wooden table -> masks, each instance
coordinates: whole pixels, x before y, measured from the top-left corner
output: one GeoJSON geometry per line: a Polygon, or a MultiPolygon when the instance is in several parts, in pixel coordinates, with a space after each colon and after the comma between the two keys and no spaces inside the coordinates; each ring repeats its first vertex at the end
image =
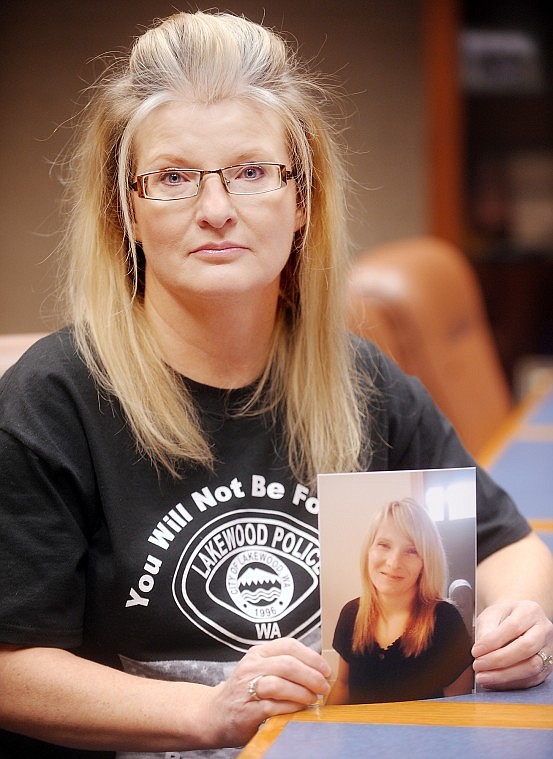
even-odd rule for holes
{"type": "Polygon", "coordinates": [[[340,759],[354,759],[374,756],[380,759],[429,757],[469,759],[522,759],[544,759],[553,757],[553,675],[544,684],[533,689],[504,693],[486,692],[446,699],[385,704],[316,707],[293,714],[270,718],[240,754],[240,759],[340,759]]]}

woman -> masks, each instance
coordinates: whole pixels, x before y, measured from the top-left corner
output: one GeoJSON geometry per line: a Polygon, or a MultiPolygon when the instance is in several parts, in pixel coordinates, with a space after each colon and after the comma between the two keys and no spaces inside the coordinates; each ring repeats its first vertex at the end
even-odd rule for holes
{"type": "MultiPolygon", "coordinates": [[[[0,720],[4,752],[17,756],[79,756],[82,751],[181,755],[244,744],[267,717],[300,709],[328,692],[328,668],[319,654],[317,503],[313,487],[316,472],[472,465],[452,430],[417,383],[406,378],[370,345],[349,340],[340,294],[345,257],[344,170],[326,109],[330,96],[277,35],[243,19],[227,15],[182,12],[139,36],[128,58],[110,69],[94,89],[72,163],[67,278],[70,326],[36,345],[2,380],[0,456],[0,597],[0,720]]],[[[547,553],[510,501],[482,472],[479,490],[484,611],[480,674],[490,686],[532,685],[544,679],[538,652],[553,647],[553,633],[540,604],[552,604],[547,553]],[[498,584],[496,567],[514,559],[531,568],[520,586],[498,584]],[[503,647],[515,624],[521,642],[503,647]]]]}
{"type": "Polygon", "coordinates": [[[339,656],[338,675],[328,700],[329,704],[384,702],[434,698],[471,692],[473,679],[471,649],[472,643],[460,614],[444,597],[447,568],[446,559],[438,530],[426,511],[410,499],[390,502],[375,515],[361,552],[362,595],[346,604],[342,610],[336,627],[333,645],[339,656]]]}

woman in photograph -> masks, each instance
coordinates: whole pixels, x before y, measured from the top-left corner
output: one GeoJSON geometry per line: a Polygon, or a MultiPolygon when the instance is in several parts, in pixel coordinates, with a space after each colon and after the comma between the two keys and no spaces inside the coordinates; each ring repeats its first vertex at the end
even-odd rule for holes
{"type": "MultiPolygon", "coordinates": [[[[138,36],[128,56],[114,62],[90,90],[68,169],[68,225],[61,292],[68,298],[67,326],[35,344],[2,378],[0,386],[0,722],[0,755],[12,757],[165,756],[234,756],[269,716],[300,710],[329,692],[329,668],[320,654],[317,473],[475,466],[454,431],[417,380],[407,377],[372,345],[348,335],[343,293],[348,263],[345,159],[331,107],[334,98],[319,76],[310,72],[280,35],[238,16],[179,12],[138,36]]],[[[477,494],[481,617],[476,666],[486,687],[530,687],[550,674],[538,652],[553,651],[553,589],[550,554],[507,495],[480,469],[477,494]]]]}
{"type": "Polygon", "coordinates": [[[426,511],[410,498],[391,502],[376,513],[361,551],[362,596],[346,603],[341,612],[334,635],[333,646],[339,655],[338,675],[328,700],[328,704],[349,704],[413,700],[471,693],[473,682],[471,647],[472,640],[456,607],[446,599],[447,565],[442,542],[436,526],[426,511]]]}

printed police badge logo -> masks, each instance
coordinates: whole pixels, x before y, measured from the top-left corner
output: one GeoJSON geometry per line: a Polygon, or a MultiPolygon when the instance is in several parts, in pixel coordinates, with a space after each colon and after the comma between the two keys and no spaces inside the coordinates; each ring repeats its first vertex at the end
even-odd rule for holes
{"type": "Polygon", "coordinates": [[[221,515],[204,526],[187,544],[179,560],[173,580],[173,596],[182,613],[210,636],[239,651],[246,651],[251,645],[276,637],[303,635],[316,627],[319,620],[318,578],[319,574],[319,541],[314,529],[293,517],[274,511],[240,510],[221,515]]]}

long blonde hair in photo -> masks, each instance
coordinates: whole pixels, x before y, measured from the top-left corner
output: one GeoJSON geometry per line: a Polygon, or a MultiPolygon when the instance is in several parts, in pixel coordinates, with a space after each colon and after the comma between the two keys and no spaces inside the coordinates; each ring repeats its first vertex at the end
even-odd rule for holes
{"type": "Polygon", "coordinates": [[[447,578],[447,563],[440,535],[435,524],[424,508],[417,504],[413,499],[406,498],[388,503],[375,514],[362,548],[360,558],[361,580],[362,588],[359,607],[354,626],[353,641],[353,651],[358,654],[369,652],[376,646],[375,631],[377,621],[380,613],[377,593],[369,576],[368,563],[368,553],[383,522],[389,518],[394,522],[396,526],[414,545],[423,565],[417,588],[417,592],[407,627],[401,639],[401,650],[405,656],[417,656],[429,646],[434,628],[435,610],[437,603],[445,599],[447,578]]]}

